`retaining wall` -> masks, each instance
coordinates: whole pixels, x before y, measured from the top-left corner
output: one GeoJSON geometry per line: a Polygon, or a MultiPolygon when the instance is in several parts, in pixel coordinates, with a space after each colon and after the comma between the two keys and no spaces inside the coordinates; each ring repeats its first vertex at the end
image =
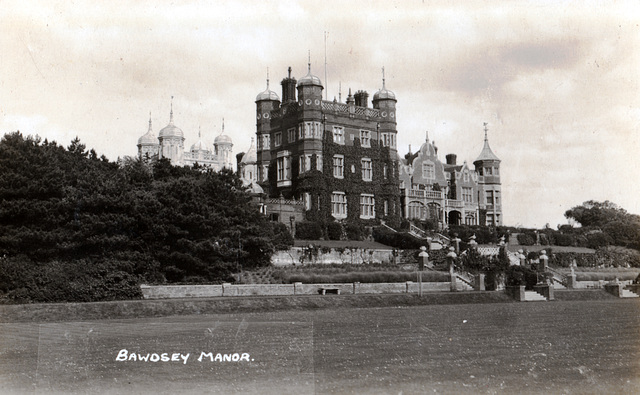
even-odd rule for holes
{"type": "MultiPolygon", "coordinates": [[[[226,283],[221,285],[159,285],[155,286],[141,285],[144,299],[160,299],[183,298],[250,296],[276,296],[299,295],[318,295],[322,289],[339,289],[341,294],[385,294],[418,293],[419,289],[418,283],[411,282],[403,283],[347,283],[325,284],[304,284],[300,283],[290,284],[230,284],[226,283]]],[[[450,291],[450,282],[422,282],[422,292],[445,291],[450,291]]]]}

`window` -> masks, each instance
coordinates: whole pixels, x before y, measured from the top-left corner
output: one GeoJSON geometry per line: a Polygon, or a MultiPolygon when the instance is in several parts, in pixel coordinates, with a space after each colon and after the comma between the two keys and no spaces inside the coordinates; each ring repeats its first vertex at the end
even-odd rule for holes
{"type": "Polygon", "coordinates": [[[384,202],[384,215],[387,216],[388,214],[388,202],[386,199],[384,202]]]}
{"type": "Polygon", "coordinates": [[[347,215],[347,202],[345,194],[342,192],[333,192],[331,200],[332,202],[332,215],[337,218],[345,218],[347,215]]]}
{"type": "Polygon", "coordinates": [[[277,158],[277,181],[282,181],[286,179],[286,158],[284,157],[279,157],[281,158],[277,158]]]}
{"type": "Polygon", "coordinates": [[[343,128],[338,126],[334,126],[333,129],[333,141],[338,144],[344,144],[344,130],[343,128]]]}
{"type": "Polygon", "coordinates": [[[434,180],[435,178],[435,166],[432,162],[428,161],[424,161],[422,164],[422,177],[428,180],[434,180]]]}
{"type": "Polygon", "coordinates": [[[258,136],[257,143],[257,149],[258,151],[262,150],[263,146],[263,140],[262,136],[258,136]]]}
{"type": "Polygon", "coordinates": [[[372,179],[372,164],[371,159],[367,158],[363,158],[361,162],[362,168],[362,179],[365,181],[371,181],[372,179]]]}
{"type": "Polygon", "coordinates": [[[267,133],[266,135],[263,135],[263,148],[266,149],[270,149],[270,137],[267,133]]]}
{"type": "Polygon", "coordinates": [[[375,218],[375,200],[373,195],[365,194],[360,195],[360,217],[365,219],[370,218],[375,218]]]}
{"type": "Polygon", "coordinates": [[[278,132],[279,133],[275,133],[274,138],[274,147],[277,147],[281,145],[282,143],[282,133],[278,132]]]}
{"type": "Polygon", "coordinates": [[[385,164],[384,163],[383,170],[383,175],[384,179],[387,179],[388,166],[385,164]]]}
{"type": "Polygon", "coordinates": [[[468,203],[472,203],[473,201],[473,197],[472,188],[468,187],[462,187],[462,193],[463,201],[468,203]]]}
{"type": "Polygon", "coordinates": [[[464,177],[464,182],[469,182],[469,175],[468,171],[465,171],[464,174],[463,179],[464,177]]]}
{"type": "Polygon", "coordinates": [[[389,135],[390,139],[390,147],[392,148],[396,148],[396,135],[394,133],[390,133],[389,135]]]}
{"type": "Polygon", "coordinates": [[[323,158],[321,154],[317,154],[317,157],[316,162],[317,160],[316,166],[317,164],[316,168],[317,170],[322,172],[323,170],[323,158]]]}
{"type": "Polygon", "coordinates": [[[323,124],[320,122],[315,122],[314,125],[315,125],[314,132],[314,137],[318,139],[322,139],[323,137],[323,124]]]}
{"type": "Polygon", "coordinates": [[[380,140],[383,146],[388,147],[390,146],[389,135],[388,133],[381,133],[380,136],[380,140]]]}
{"type": "Polygon", "coordinates": [[[341,155],[337,155],[333,157],[333,171],[334,177],[339,178],[343,178],[344,176],[344,157],[341,155]]]}
{"type": "Polygon", "coordinates": [[[486,167],[485,170],[485,175],[489,176],[492,175],[492,168],[490,167],[486,167]]]}
{"type": "Polygon", "coordinates": [[[268,165],[263,165],[262,172],[262,180],[264,181],[268,181],[268,165]]]}
{"type": "Polygon", "coordinates": [[[445,179],[450,180],[451,178],[451,173],[447,172],[445,172],[445,179]]]}
{"type": "Polygon", "coordinates": [[[298,127],[298,137],[301,141],[304,137],[304,124],[299,124],[298,127]]]}
{"type": "Polygon", "coordinates": [[[500,205],[500,191],[494,191],[494,197],[495,205],[500,205]]]}
{"type": "Polygon", "coordinates": [[[361,130],[360,133],[360,138],[361,146],[364,147],[370,147],[371,145],[371,132],[367,130],[361,130]]]}
{"type": "Polygon", "coordinates": [[[299,173],[303,173],[307,171],[311,170],[311,154],[306,154],[308,155],[302,155],[300,156],[299,169],[299,173]]]}
{"type": "Polygon", "coordinates": [[[306,157],[303,155],[302,154],[299,158],[299,174],[301,174],[305,172],[305,165],[306,157]]]}
{"type": "Polygon", "coordinates": [[[288,136],[288,143],[296,142],[295,141],[295,128],[291,128],[287,130],[288,136]]]}
{"type": "Polygon", "coordinates": [[[494,175],[498,176],[499,174],[499,169],[500,168],[496,167],[494,169],[494,175]]]}
{"type": "Polygon", "coordinates": [[[486,194],[486,204],[488,205],[492,205],[494,204],[493,197],[493,191],[487,191],[486,194]]]}

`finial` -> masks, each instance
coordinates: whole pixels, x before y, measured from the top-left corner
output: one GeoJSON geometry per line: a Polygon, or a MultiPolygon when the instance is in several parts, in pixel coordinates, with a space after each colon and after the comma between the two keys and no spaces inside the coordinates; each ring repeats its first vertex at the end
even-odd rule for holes
{"type": "Polygon", "coordinates": [[[484,122],[484,127],[485,136],[484,138],[486,142],[488,139],[487,135],[488,129],[488,123],[486,122],[484,122]]]}
{"type": "Polygon", "coordinates": [[[426,134],[426,142],[428,143],[429,142],[428,131],[427,129],[426,134]]]}
{"type": "Polygon", "coordinates": [[[199,129],[198,134],[200,140],[201,138],[201,125],[199,125],[199,129]]]}
{"type": "Polygon", "coordinates": [[[291,76],[292,68],[289,66],[288,69],[288,77],[290,80],[291,76]]]}
{"type": "Polygon", "coordinates": [[[308,71],[310,74],[310,67],[311,63],[310,54],[310,50],[308,50],[308,71]]]}
{"type": "Polygon", "coordinates": [[[339,92],[338,99],[339,97],[338,101],[341,102],[341,81],[339,81],[339,92]]]}
{"type": "Polygon", "coordinates": [[[266,78],[267,86],[267,91],[269,88],[269,69],[267,66],[267,80],[266,78]]]}
{"type": "Polygon", "coordinates": [[[381,88],[386,89],[385,84],[385,70],[383,65],[382,70],[382,75],[383,87],[381,88]]]}
{"type": "Polygon", "coordinates": [[[153,130],[152,129],[152,124],[151,115],[151,111],[149,114],[149,131],[153,130]]]}
{"type": "Polygon", "coordinates": [[[224,134],[224,116],[222,119],[222,129],[221,134],[224,134]]]}
{"type": "Polygon", "coordinates": [[[409,154],[411,155],[412,154],[411,145],[410,143],[408,149],[409,147],[409,154]]]}
{"type": "Polygon", "coordinates": [[[171,96],[171,102],[170,119],[170,124],[173,124],[173,98],[175,97],[171,96]]]}

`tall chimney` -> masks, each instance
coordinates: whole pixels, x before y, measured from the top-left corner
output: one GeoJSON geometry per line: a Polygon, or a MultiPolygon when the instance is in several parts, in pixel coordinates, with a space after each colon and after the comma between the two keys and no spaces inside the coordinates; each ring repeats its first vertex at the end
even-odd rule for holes
{"type": "Polygon", "coordinates": [[[288,69],[288,77],[283,79],[281,82],[282,88],[282,103],[284,104],[292,101],[295,102],[296,100],[296,86],[297,82],[296,79],[291,77],[291,66],[288,69]]]}
{"type": "Polygon", "coordinates": [[[456,154],[447,154],[446,157],[446,163],[449,165],[456,165],[456,161],[457,157],[456,154]]]}

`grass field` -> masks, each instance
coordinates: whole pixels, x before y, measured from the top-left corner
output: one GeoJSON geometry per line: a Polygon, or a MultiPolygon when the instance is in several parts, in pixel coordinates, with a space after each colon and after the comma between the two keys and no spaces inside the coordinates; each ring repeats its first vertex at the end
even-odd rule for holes
{"type": "Polygon", "coordinates": [[[347,309],[337,308],[317,310],[181,316],[176,317],[70,322],[0,324],[0,393],[254,393],[258,394],[399,393],[640,393],[640,303],[633,300],[607,300],[447,305],[347,309]],[[176,361],[140,362],[137,355],[155,354],[175,357],[176,361]],[[237,358],[246,360],[222,362],[214,360],[218,353],[237,358]],[[136,360],[116,361],[125,348],[128,355],[136,352],[136,360]]]}

